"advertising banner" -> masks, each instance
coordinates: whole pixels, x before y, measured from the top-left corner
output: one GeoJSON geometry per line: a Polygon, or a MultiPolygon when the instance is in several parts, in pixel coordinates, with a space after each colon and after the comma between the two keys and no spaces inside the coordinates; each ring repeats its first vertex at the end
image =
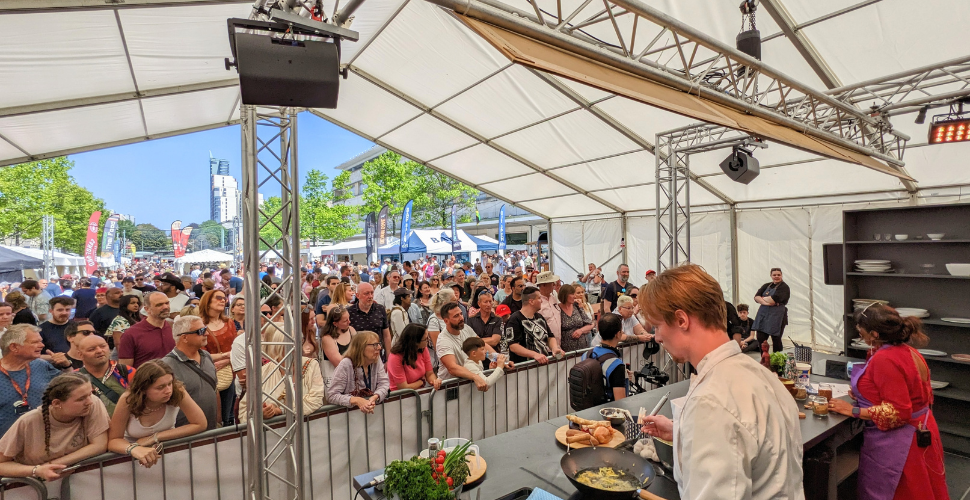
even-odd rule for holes
{"type": "Polygon", "coordinates": [[[460,251],[461,247],[457,235],[457,206],[453,204],[451,212],[451,238],[452,252],[460,251]]]}
{"type": "Polygon", "coordinates": [[[378,246],[382,246],[387,244],[387,231],[388,207],[386,204],[380,211],[378,215],[377,229],[378,239],[378,246]]]}
{"type": "Polygon", "coordinates": [[[377,239],[376,215],[372,212],[366,216],[365,223],[365,234],[366,242],[365,246],[368,260],[372,261],[372,255],[376,255],[377,245],[376,246],[377,239]]]}
{"type": "Polygon", "coordinates": [[[181,258],[186,254],[188,242],[193,229],[193,227],[187,227],[181,231],[181,239],[179,247],[180,251],[179,255],[177,255],[177,258],[181,258]]]}
{"type": "Polygon", "coordinates": [[[180,248],[182,239],[181,234],[181,226],[182,222],[179,220],[177,220],[172,223],[171,228],[171,241],[172,239],[174,257],[179,259],[180,255],[180,248]]]}
{"type": "Polygon", "coordinates": [[[87,275],[91,275],[98,268],[97,257],[97,252],[99,224],[101,215],[101,211],[94,211],[90,217],[88,227],[85,249],[84,258],[87,275]]]}
{"type": "Polygon", "coordinates": [[[402,213],[402,219],[400,241],[399,247],[401,253],[406,253],[408,250],[407,236],[411,228],[411,215],[413,204],[413,200],[410,200],[406,205],[402,213]]]}
{"type": "Polygon", "coordinates": [[[500,209],[499,219],[498,226],[498,249],[504,251],[506,248],[506,232],[505,209],[505,204],[500,209]]]}
{"type": "Polygon", "coordinates": [[[120,218],[118,214],[112,214],[107,220],[103,231],[101,247],[101,257],[108,258],[112,256],[118,223],[120,218]]]}

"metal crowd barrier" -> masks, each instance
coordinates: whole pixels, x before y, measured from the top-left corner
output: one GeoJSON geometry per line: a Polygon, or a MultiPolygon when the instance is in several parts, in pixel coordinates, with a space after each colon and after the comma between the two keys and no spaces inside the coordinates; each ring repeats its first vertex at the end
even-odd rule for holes
{"type": "MultiPolygon", "coordinates": [[[[486,392],[481,392],[467,379],[444,380],[440,391],[430,389],[393,391],[371,416],[354,409],[331,405],[325,406],[305,418],[305,461],[308,498],[315,500],[347,499],[353,497],[352,480],[354,476],[383,467],[392,460],[409,458],[425,447],[425,436],[463,437],[478,440],[570,413],[567,374],[587,350],[569,352],[563,359],[540,365],[533,361],[518,364],[486,392]]],[[[161,462],[149,469],[142,468],[128,456],[106,453],[84,461],[78,470],[63,480],[45,483],[29,478],[8,478],[0,481],[0,500],[32,500],[54,498],[64,500],[236,500],[244,497],[246,450],[243,424],[166,442],[161,462]],[[48,496],[48,492],[59,492],[59,496],[48,496]]],[[[642,355],[642,342],[621,344],[622,359],[636,371],[649,360],[662,366],[663,352],[646,359],[642,355]]],[[[281,417],[276,417],[275,425],[286,425],[281,417]]]]}
{"type": "MultiPolygon", "coordinates": [[[[545,365],[540,365],[532,360],[516,364],[515,369],[507,371],[487,392],[480,392],[469,380],[455,378],[444,380],[440,390],[432,390],[430,394],[430,404],[424,413],[432,436],[461,437],[473,440],[478,440],[558,417],[570,413],[568,378],[569,371],[591,348],[567,353],[560,361],[553,358],[545,365]]],[[[662,358],[662,353],[655,354],[648,359],[642,356],[643,342],[629,342],[620,345],[623,361],[635,371],[648,361],[659,362],[662,358]]]]}

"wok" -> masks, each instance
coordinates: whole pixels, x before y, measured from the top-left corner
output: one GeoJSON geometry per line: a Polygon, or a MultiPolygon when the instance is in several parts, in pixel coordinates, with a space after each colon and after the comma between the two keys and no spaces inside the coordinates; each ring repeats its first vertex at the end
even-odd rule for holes
{"type": "MultiPolygon", "coordinates": [[[[603,447],[588,447],[590,448],[573,449],[561,458],[561,467],[565,475],[578,490],[590,498],[603,499],[628,499],[639,498],[637,491],[618,492],[605,490],[580,483],[576,479],[576,474],[583,470],[596,467],[612,467],[617,471],[622,470],[639,478],[642,488],[646,488],[656,477],[655,469],[647,460],[630,451],[603,447]]],[[[656,498],[651,496],[643,498],[656,498]]]]}

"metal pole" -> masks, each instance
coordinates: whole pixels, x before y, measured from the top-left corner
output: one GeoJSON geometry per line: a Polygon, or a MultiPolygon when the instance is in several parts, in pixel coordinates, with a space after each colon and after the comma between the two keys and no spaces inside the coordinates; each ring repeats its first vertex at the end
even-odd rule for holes
{"type": "Polygon", "coordinates": [[[732,301],[736,306],[740,299],[739,266],[738,239],[737,224],[737,209],[735,204],[731,204],[729,212],[730,230],[731,258],[732,284],[732,301]]]}
{"type": "Polygon", "coordinates": [[[56,267],[54,263],[54,217],[51,215],[42,215],[42,241],[44,268],[44,278],[49,280],[57,278],[57,274],[56,267]]]}

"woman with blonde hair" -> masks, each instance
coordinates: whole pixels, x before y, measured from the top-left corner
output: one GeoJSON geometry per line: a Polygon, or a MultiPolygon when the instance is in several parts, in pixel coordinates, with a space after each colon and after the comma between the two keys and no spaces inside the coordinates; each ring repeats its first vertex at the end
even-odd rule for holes
{"type": "MultiPolygon", "coordinates": [[[[286,384],[284,383],[285,373],[278,364],[286,353],[283,344],[286,339],[282,332],[277,329],[266,329],[262,346],[263,356],[273,361],[262,364],[262,381],[263,393],[267,398],[263,403],[262,413],[264,418],[270,418],[282,414],[282,410],[271,399],[281,402],[286,402],[286,384]]],[[[302,377],[302,398],[304,415],[309,415],[323,406],[325,387],[319,363],[316,359],[304,356],[301,363],[302,377]]],[[[238,412],[238,422],[243,423],[247,420],[248,392],[240,398],[238,412]]]]}
{"type": "Polygon", "coordinates": [[[328,402],[349,408],[357,407],[364,413],[373,413],[376,405],[386,399],[389,392],[390,381],[381,359],[381,343],[378,335],[370,331],[363,331],[353,338],[344,358],[340,363],[334,373],[327,396],[328,402]]]}
{"type": "Polygon", "coordinates": [[[347,307],[351,304],[351,283],[340,283],[335,287],[332,295],[330,305],[339,305],[347,307]]]}
{"type": "Polygon", "coordinates": [[[93,389],[87,377],[76,373],[65,373],[52,379],[44,392],[41,406],[27,412],[17,419],[0,440],[0,477],[30,477],[51,481],[64,477],[62,470],[73,464],[104,452],[107,448],[109,423],[107,411],[103,403],[93,395],[93,389]]]}
{"type": "Polygon", "coordinates": [[[110,451],[131,456],[146,468],[155,464],[160,456],[159,442],[194,435],[207,429],[207,421],[204,412],[175,377],[170,366],[158,360],[150,360],[138,368],[128,388],[119,399],[111,419],[108,447],[110,451]],[[189,424],[175,428],[176,417],[180,411],[187,417],[189,424]]]}

